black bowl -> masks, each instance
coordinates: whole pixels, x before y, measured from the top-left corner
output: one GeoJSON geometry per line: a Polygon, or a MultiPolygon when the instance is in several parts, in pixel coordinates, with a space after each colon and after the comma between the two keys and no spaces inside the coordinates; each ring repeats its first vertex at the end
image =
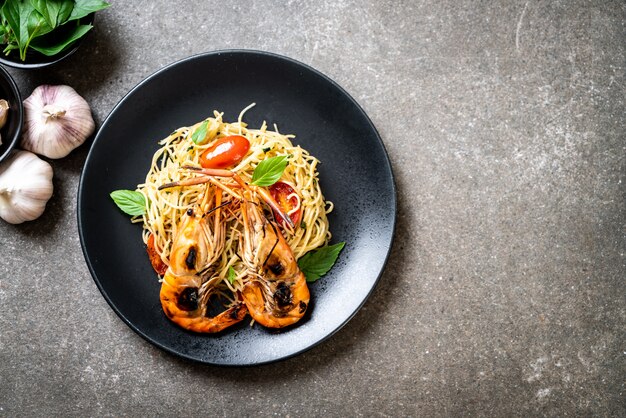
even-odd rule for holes
{"type": "MultiPolygon", "coordinates": [[[[0,63],[1,63],[7,66],[19,69],[38,69],[52,65],[61,61],[75,53],[82,43],[88,34],[78,39],[67,49],[53,56],[47,56],[36,51],[32,50],[28,50],[26,54],[26,61],[21,61],[19,57],[19,51],[15,50],[11,51],[8,56],[3,54],[0,52],[0,63]]],[[[78,20],[82,24],[89,24],[93,25],[95,18],[95,14],[93,13],[78,20]]],[[[57,33],[59,31],[57,36],[62,36],[63,30],[67,30],[68,28],[59,27],[49,34],[57,33]]]]}
{"type": "Polygon", "coordinates": [[[21,96],[17,86],[11,75],[7,71],[4,67],[0,66],[0,99],[5,99],[9,104],[9,109],[8,118],[5,125],[0,131],[2,142],[0,146],[0,162],[4,161],[10,154],[20,140],[22,130],[24,109],[21,96]]]}

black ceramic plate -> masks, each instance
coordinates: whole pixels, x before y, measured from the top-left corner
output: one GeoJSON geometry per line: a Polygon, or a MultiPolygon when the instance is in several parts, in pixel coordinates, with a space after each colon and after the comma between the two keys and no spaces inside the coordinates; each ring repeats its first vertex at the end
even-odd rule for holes
{"type": "Polygon", "coordinates": [[[249,51],[224,51],[195,56],[170,65],[144,80],[121,100],[104,123],[95,139],[86,161],[80,182],[78,200],[78,222],[81,241],[88,266],[100,291],[117,314],[134,330],[147,340],[170,352],[192,360],[219,365],[250,365],[271,362],[298,354],[316,345],[340,329],[361,307],[378,281],[390,250],[396,215],[395,191],[391,168],[381,140],[370,120],[356,102],[340,87],[321,73],[296,61],[269,53],[249,51]],[[326,198],[334,202],[335,209],[329,218],[334,242],[343,241],[347,243],[337,263],[325,277],[310,285],[312,297],[309,312],[297,325],[283,330],[269,330],[257,325],[250,327],[247,320],[219,335],[200,335],[187,332],[170,322],[162,312],[159,300],[159,284],[149,262],[141,237],[141,226],[134,224],[110,201],[109,192],[118,189],[132,189],[144,179],[159,140],[180,126],[188,126],[210,115],[215,108],[225,112],[224,120],[235,121],[240,111],[253,102],[258,105],[246,113],[244,120],[252,127],[260,126],[265,119],[271,127],[276,122],[281,132],[296,134],[295,143],[307,149],[321,161],[320,182],[326,198]]]}

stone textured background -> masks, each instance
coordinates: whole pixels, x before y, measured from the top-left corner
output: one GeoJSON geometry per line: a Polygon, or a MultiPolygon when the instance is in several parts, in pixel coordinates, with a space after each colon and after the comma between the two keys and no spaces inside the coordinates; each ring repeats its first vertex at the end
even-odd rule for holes
{"type": "Polygon", "coordinates": [[[111,9],[97,14],[96,28],[75,56],[47,70],[12,71],[25,98],[38,83],[71,84],[90,102],[99,125],[128,90],[162,66],[195,53],[227,48],[251,48],[287,55],[312,66],[339,82],[365,109],[379,130],[392,161],[398,189],[399,207],[395,245],[380,284],[363,309],[332,339],[296,358],[263,367],[235,369],[202,366],[177,359],[148,344],[123,323],[108,306],[89,275],[80,247],[76,218],[76,189],[89,144],[53,163],[55,193],[42,218],[16,227],[0,221],[0,416],[272,416],[433,416],[626,415],[626,187],[625,89],[626,85],[626,4],[621,1],[310,1],[271,2],[267,0],[226,2],[145,0],[113,2],[111,9]]]}

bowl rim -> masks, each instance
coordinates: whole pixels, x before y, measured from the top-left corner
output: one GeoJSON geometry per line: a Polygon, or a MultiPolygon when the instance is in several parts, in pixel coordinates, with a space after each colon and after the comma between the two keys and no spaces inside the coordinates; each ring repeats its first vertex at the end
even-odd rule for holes
{"type": "MultiPolygon", "coordinates": [[[[85,38],[85,35],[74,42],[72,47],[64,52],[63,51],[56,55],[47,58],[45,55],[41,54],[42,58],[43,56],[45,61],[32,63],[24,62],[17,60],[10,59],[0,53],[0,63],[7,66],[18,69],[37,69],[47,67],[57,63],[74,54],[82,44],[85,38]]],[[[85,19],[85,23],[94,26],[95,20],[95,12],[80,19],[85,19]]]]}
{"type": "Polygon", "coordinates": [[[22,98],[18,87],[15,81],[9,72],[4,67],[0,65],[0,73],[8,82],[9,88],[15,99],[15,104],[17,111],[17,116],[9,116],[12,117],[17,117],[17,128],[12,138],[7,141],[7,148],[0,156],[0,162],[4,161],[12,152],[20,140],[23,127],[24,113],[22,98]]]}

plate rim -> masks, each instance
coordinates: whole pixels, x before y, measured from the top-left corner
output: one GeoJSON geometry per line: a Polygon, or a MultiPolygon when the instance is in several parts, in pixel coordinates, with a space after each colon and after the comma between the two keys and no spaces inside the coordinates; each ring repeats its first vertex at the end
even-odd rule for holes
{"type": "Polygon", "coordinates": [[[200,364],[223,367],[254,367],[286,360],[310,350],[329,339],[345,326],[362,308],[379,284],[386,267],[394,245],[397,220],[397,190],[395,178],[387,150],[378,131],[369,116],[356,100],[342,87],[328,76],[309,65],[288,56],[266,51],[251,49],[221,49],[191,55],[170,63],[155,71],[143,79],[127,92],[123,96],[111,110],[98,129],[82,167],[78,187],[76,211],[78,230],[82,253],[91,276],[99,291],[115,314],[138,335],[148,342],[171,355],[200,364]],[[146,334],[132,323],[123,313],[119,311],[103,288],[98,278],[86,249],[82,216],[82,198],[83,184],[85,180],[85,170],[90,160],[94,158],[94,148],[100,138],[102,131],[107,125],[112,117],[131,95],[155,78],[175,67],[201,58],[219,56],[224,54],[237,54],[255,56],[263,56],[284,61],[302,67],[320,77],[342,93],[356,108],[365,119],[382,149],[384,158],[384,169],[388,170],[391,183],[392,205],[391,233],[389,245],[377,276],[368,292],[351,314],[335,328],[318,340],[299,350],[284,356],[268,360],[249,363],[219,363],[201,359],[172,349],[146,334]]]}

